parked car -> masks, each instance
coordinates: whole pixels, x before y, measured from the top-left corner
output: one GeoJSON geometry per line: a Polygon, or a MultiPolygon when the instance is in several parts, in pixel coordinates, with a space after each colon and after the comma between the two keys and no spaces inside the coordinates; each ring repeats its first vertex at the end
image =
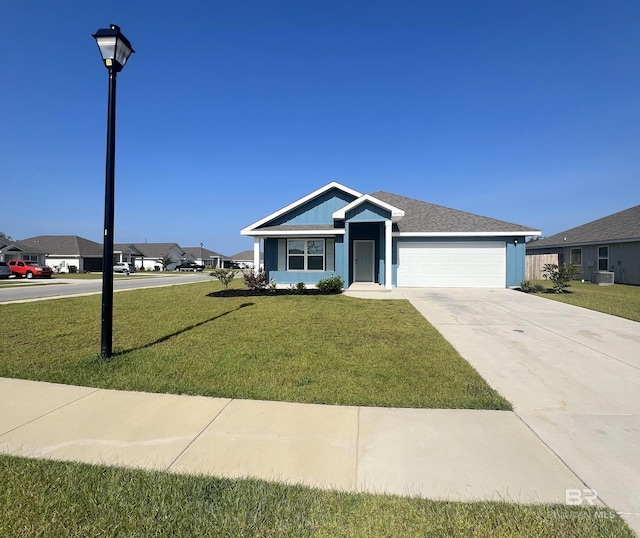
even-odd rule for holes
{"type": "Polygon", "coordinates": [[[194,262],[184,262],[174,267],[178,271],[192,271],[194,272],[199,271],[203,271],[204,267],[201,265],[197,264],[194,262]]]}
{"type": "Polygon", "coordinates": [[[127,274],[135,272],[135,267],[133,264],[125,262],[117,262],[113,267],[113,271],[117,273],[120,273],[127,274]]]}
{"type": "Polygon", "coordinates": [[[12,273],[18,277],[25,277],[30,279],[35,277],[50,278],[53,273],[52,268],[48,266],[39,264],[37,261],[23,260],[10,260],[8,264],[12,273]]]}
{"type": "Polygon", "coordinates": [[[4,262],[0,262],[0,278],[5,279],[9,278],[12,274],[12,272],[8,264],[4,262]]]}

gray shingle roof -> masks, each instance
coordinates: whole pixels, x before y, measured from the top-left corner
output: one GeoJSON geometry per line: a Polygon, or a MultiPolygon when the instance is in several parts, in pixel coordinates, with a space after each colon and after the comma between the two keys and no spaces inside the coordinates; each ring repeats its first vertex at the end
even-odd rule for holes
{"type": "Polygon", "coordinates": [[[22,240],[23,243],[30,244],[42,251],[50,255],[61,256],[102,257],[102,244],[74,235],[50,235],[46,236],[37,236],[22,240]]]}
{"type": "Polygon", "coordinates": [[[44,250],[37,248],[32,244],[14,240],[2,239],[0,242],[0,251],[6,252],[23,252],[27,254],[47,254],[44,250]]]}
{"type": "MultiPolygon", "coordinates": [[[[182,249],[185,253],[190,255],[196,258],[200,257],[201,250],[199,246],[195,247],[182,247],[182,249]]],[[[229,257],[214,251],[208,249],[203,247],[202,249],[202,253],[205,258],[213,256],[216,256],[222,259],[229,259],[229,257]]]]}
{"type": "Polygon", "coordinates": [[[600,243],[622,241],[640,241],[640,205],[638,205],[619,212],[593,221],[557,234],[527,244],[527,250],[560,246],[565,246],[577,244],[600,243]]]}
{"type": "MultiPolygon", "coordinates": [[[[253,260],[253,251],[251,250],[245,250],[229,257],[233,260],[241,261],[252,260],[253,260]]],[[[263,252],[260,252],[260,260],[263,260],[263,252]]]]}
{"type": "Polygon", "coordinates": [[[470,213],[382,191],[371,193],[371,196],[405,211],[405,216],[396,224],[399,232],[430,233],[499,232],[521,232],[525,233],[538,231],[534,228],[528,227],[470,213]]]}

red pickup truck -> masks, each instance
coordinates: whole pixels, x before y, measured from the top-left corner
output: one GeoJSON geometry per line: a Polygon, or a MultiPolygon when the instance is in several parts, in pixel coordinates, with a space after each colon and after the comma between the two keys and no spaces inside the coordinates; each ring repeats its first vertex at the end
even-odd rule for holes
{"type": "Polygon", "coordinates": [[[35,278],[33,277],[51,278],[53,271],[50,267],[42,265],[35,261],[23,260],[12,260],[7,262],[12,273],[18,277],[35,278]]]}

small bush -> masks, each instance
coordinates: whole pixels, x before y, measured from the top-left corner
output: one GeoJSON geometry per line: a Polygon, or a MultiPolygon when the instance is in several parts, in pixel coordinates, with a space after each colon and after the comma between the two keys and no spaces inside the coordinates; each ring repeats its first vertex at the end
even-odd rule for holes
{"type": "Polygon", "coordinates": [[[551,264],[545,264],[543,268],[543,276],[551,281],[553,285],[553,290],[557,293],[561,293],[571,284],[569,284],[573,277],[580,272],[580,268],[576,265],[572,263],[563,265],[551,264]]]}
{"type": "Polygon", "coordinates": [[[251,290],[264,290],[267,286],[267,276],[265,270],[257,271],[250,270],[247,272],[243,272],[244,276],[244,283],[247,288],[251,290]]]}
{"type": "Polygon", "coordinates": [[[342,292],[344,285],[344,280],[339,276],[335,275],[326,279],[322,279],[318,282],[317,287],[322,293],[333,294],[337,294],[342,292]]]}
{"type": "Polygon", "coordinates": [[[542,284],[532,282],[528,280],[523,280],[519,286],[521,291],[527,293],[539,293],[543,292],[545,288],[542,284]]]}
{"type": "Polygon", "coordinates": [[[299,282],[296,284],[291,284],[289,287],[290,292],[294,294],[299,294],[304,293],[305,289],[306,291],[306,286],[304,282],[299,282]]]}
{"type": "Polygon", "coordinates": [[[221,282],[225,289],[228,289],[229,284],[234,280],[237,271],[230,269],[217,268],[213,270],[209,275],[216,278],[221,282]]]}

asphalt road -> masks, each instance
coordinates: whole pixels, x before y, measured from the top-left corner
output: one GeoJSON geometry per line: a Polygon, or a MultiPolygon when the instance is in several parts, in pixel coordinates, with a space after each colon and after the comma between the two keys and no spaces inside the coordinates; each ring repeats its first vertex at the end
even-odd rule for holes
{"type": "MultiPolygon", "coordinates": [[[[13,286],[0,288],[0,304],[16,302],[40,300],[71,296],[98,294],[102,291],[102,279],[89,280],[52,278],[54,279],[37,279],[27,280],[23,279],[20,283],[13,286]]],[[[114,277],[114,291],[120,291],[191,283],[205,281],[214,281],[205,273],[183,273],[169,276],[160,275],[134,274],[126,278],[114,277]]]]}

